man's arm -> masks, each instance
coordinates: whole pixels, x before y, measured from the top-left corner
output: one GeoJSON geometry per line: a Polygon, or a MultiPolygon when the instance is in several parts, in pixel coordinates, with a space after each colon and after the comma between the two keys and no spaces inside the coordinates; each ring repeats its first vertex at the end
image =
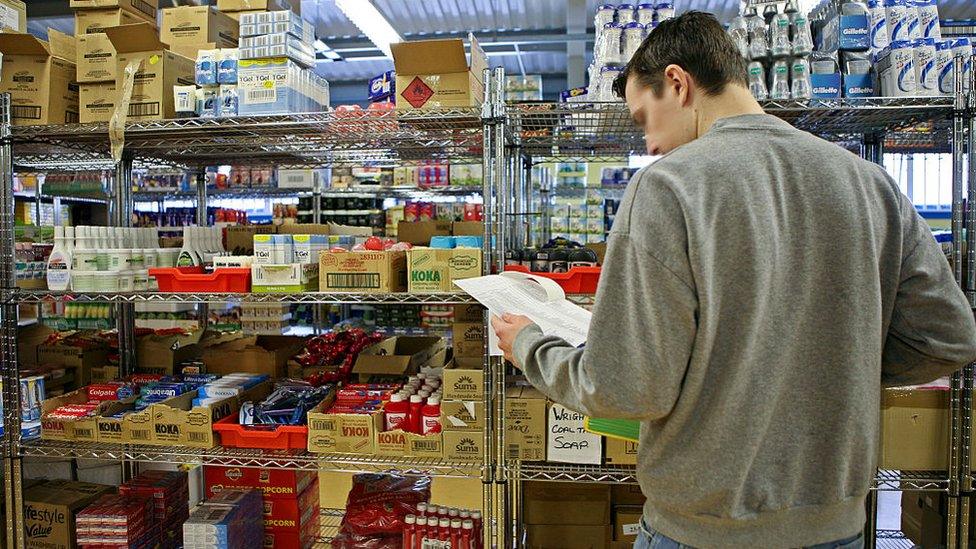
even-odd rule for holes
{"type": "Polygon", "coordinates": [[[957,284],[940,246],[935,241],[929,229],[906,198],[899,194],[905,226],[904,253],[899,285],[882,358],[882,382],[884,386],[900,386],[924,383],[952,373],[976,359],[976,323],[969,303],[957,284]]]}
{"type": "Polygon", "coordinates": [[[583,349],[574,348],[560,338],[544,336],[537,326],[531,325],[523,329],[515,339],[513,354],[531,384],[555,401],[589,416],[651,420],[667,416],[677,401],[696,333],[697,298],[688,274],[681,269],[667,265],[636,243],[624,231],[611,235],[586,344],[583,349]]]}

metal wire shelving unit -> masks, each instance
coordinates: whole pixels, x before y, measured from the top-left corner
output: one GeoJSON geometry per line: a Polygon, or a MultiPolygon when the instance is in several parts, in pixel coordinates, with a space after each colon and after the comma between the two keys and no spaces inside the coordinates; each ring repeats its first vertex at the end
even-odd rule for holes
{"type": "MultiPolygon", "coordinates": [[[[305,194],[305,189],[197,189],[192,193],[134,193],[129,183],[134,166],[178,168],[199,176],[207,166],[224,164],[284,168],[311,168],[353,165],[391,166],[436,161],[482,164],[482,186],[427,189],[376,187],[323,192],[327,195],[368,194],[399,197],[426,195],[495,197],[504,176],[501,97],[503,72],[486,72],[486,101],[483,107],[450,109],[412,114],[389,112],[330,112],[251,118],[174,120],[126,125],[121,158],[113,159],[110,154],[111,132],[106,124],[14,127],[10,125],[10,96],[0,93],[0,173],[7,183],[0,188],[0,246],[5,260],[0,262],[0,334],[5,432],[2,452],[8,547],[24,547],[22,459],[80,458],[118,462],[188,463],[348,472],[396,472],[478,480],[482,488],[486,543],[493,546],[497,521],[492,513],[499,489],[495,482],[492,415],[488,414],[482,456],[477,461],[254,450],[218,447],[209,449],[164,446],[21,440],[19,378],[17,361],[17,306],[22,303],[63,302],[105,302],[115,305],[122,374],[134,371],[134,304],[144,302],[208,303],[229,301],[328,304],[426,304],[447,305],[476,303],[467,294],[347,293],[259,294],[134,292],[130,293],[85,293],[18,290],[15,286],[12,183],[14,171],[114,170],[114,180],[106,196],[110,221],[116,226],[128,226],[135,199],[196,199],[197,224],[205,224],[207,197],[305,194]]],[[[487,243],[499,242],[493,231],[500,229],[489,200],[485,207],[487,243]]],[[[485,409],[494,410],[493,377],[486,358],[485,409]]],[[[485,248],[485,273],[500,256],[501,245],[485,248]]],[[[336,525],[341,513],[326,513],[324,517],[336,525]]],[[[322,188],[311,192],[321,197],[322,188]]]]}
{"type": "MultiPolygon", "coordinates": [[[[952,152],[955,166],[954,188],[961,197],[953,203],[953,233],[956,244],[962,241],[963,202],[962,198],[964,157],[976,129],[976,99],[964,93],[960,84],[953,96],[916,98],[881,98],[762,102],[765,111],[805,130],[859,152],[861,156],[880,165],[884,152],[952,152]],[[968,136],[964,130],[967,124],[971,129],[968,136]]],[[[523,216],[534,215],[526,210],[532,202],[532,166],[552,162],[599,162],[626,161],[630,156],[646,154],[642,132],[636,130],[625,103],[523,103],[506,105],[511,197],[502,216],[510,225],[508,243],[517,248],[525,245],[527,234],[523,216]]],[[[969,463],[969,418],[973,391],[963,392],[963,376],[957,374],[954,378],[949,414],[953,426],[950,447],[946,449],[952,463],[948,471],[878,471],[872,484],[872,509],[877,507],[877,492],[914,490],[943,493],[950,497],[947,518],[949,548],[968,546],[968,497],[960,497],[961,489],[972,489],[976,475],[960,475],[959,463],[969,463]]],[[[596,466],[512,461],[501,455],[501,475],[509,484],[507,519],[515,524],[507,533],[513,545],[520,539],[522,481],[635,483],[635,468],[620,466],[596,466]]],[[[877,531],[875,516],[866,527],[867,547],[910,547],[900,532],[877,531]]],[[[583,306],[592,305],[596,296],[570,296],[571,300],[583,306]]],[[[500,418],[501,437],[496,446],[504,449],[504,417],[500,418]]],[[[957,265],[962,265],[961,246],[957,246],[957,265]]],[[[976,170],[970,160],[971,181],[976,180],[976,170]]],[[[970,204],[976,203],[976,195],[970,186],[970,204]]],[[[956,74],[961,76],[962,62],[957,59],[956,74]]],[[[505,386],[503,382],[498,389],[503,401],[505,386]]],[[[972,388],[972,372],[970,368],[967,385],[972,388]]],[[[970,273],[976,258],[970,257],[970,273]]],[[[968,279],[976,284],[976,273],[968,279]]],[[[976,222],[970,235],[976,233],[976,222]]]]}

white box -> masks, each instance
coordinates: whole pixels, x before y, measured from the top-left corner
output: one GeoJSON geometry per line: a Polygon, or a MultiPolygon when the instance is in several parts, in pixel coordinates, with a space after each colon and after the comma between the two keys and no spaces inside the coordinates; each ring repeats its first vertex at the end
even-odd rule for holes
{"type": "Polygon", "coordinates": [[[279,169],[277,172],[277,184],[278,188],[314,189],[314,185],[318,178],[318,172],[311,169],[279,169]]]}

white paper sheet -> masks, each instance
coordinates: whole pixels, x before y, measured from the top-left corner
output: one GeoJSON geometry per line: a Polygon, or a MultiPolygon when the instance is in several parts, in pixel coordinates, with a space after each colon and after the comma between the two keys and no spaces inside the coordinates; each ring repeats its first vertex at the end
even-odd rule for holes
{"type": "MultiPolygon", "coordinates": [[[[590,312],[566,300],[561,289],[553,281],[514,273],[506,273],[502,275],[493,275],[456,281],[456,285],[480,302],[493,315],[501,316],[506,313],[527,316],[540,327],[544,334],[563,338],[574,347],[585,343],[591,318],[590,312]]],[[[497,348],[497,340],[493,330],[489,330],[489,345],[490,353],[497,356],[502,354],[497,348]]]]}

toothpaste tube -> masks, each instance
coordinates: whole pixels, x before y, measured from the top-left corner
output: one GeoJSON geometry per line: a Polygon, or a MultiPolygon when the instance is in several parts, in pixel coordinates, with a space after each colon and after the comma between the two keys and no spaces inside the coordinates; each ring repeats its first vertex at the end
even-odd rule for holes
{"type": "Polygon", "coordinates": [[[936,48],[935,69],[937,73],[938,91],[938,95],[950,95],[954,94],[954,67],[952,45],[952,40],[936,40],[936,48]]]}
{"type": "Polygon", "coordinates": [[[156,384],[144,386],[139,390],[142,397],[155,397],[162,396],[166,398],[174,397],[186,392],[183,384],[172,384],[156,383],[156,384]]]}
{"type": "Polygon", "coordinates": [[[936,48],[935,39],[929,38],[924,38],[913,41],[914,55],[914,61],[916,76],[916,89],[918,95],[938,95],[938,73],[936,69],[936,48]]]}
{"type": "Polygon", "coordinates": [[[936,0],[914,0],[914,6],[918,21],[918,27],[922,38],[931,38],[940,39],[942,38],[939,18],[939,14],[936,0]]]}
{"type": "Polygon", "coordinates": [[[165,376],[160,375],[156,374],[134,374],[129,377],[129,381],[138,385],[143,385],[154,382],[163,380],[165,376]]]}
{"type": "Polygon", "coordinates": [[[917,12],[908,5],[908,0],[884,0],[885,14],[889,41],[892,43],[900,41],[907,41],[912,39],[911,32],[912,21],[915,21],[915,30],[918,31],[917,12]]]}
{"type": "Polygon", "coordinates": [[[209,383],[219,379],[220,376],[213,374],[184,374],[182,377],[184,382],[191,383],[209,383]]]}

